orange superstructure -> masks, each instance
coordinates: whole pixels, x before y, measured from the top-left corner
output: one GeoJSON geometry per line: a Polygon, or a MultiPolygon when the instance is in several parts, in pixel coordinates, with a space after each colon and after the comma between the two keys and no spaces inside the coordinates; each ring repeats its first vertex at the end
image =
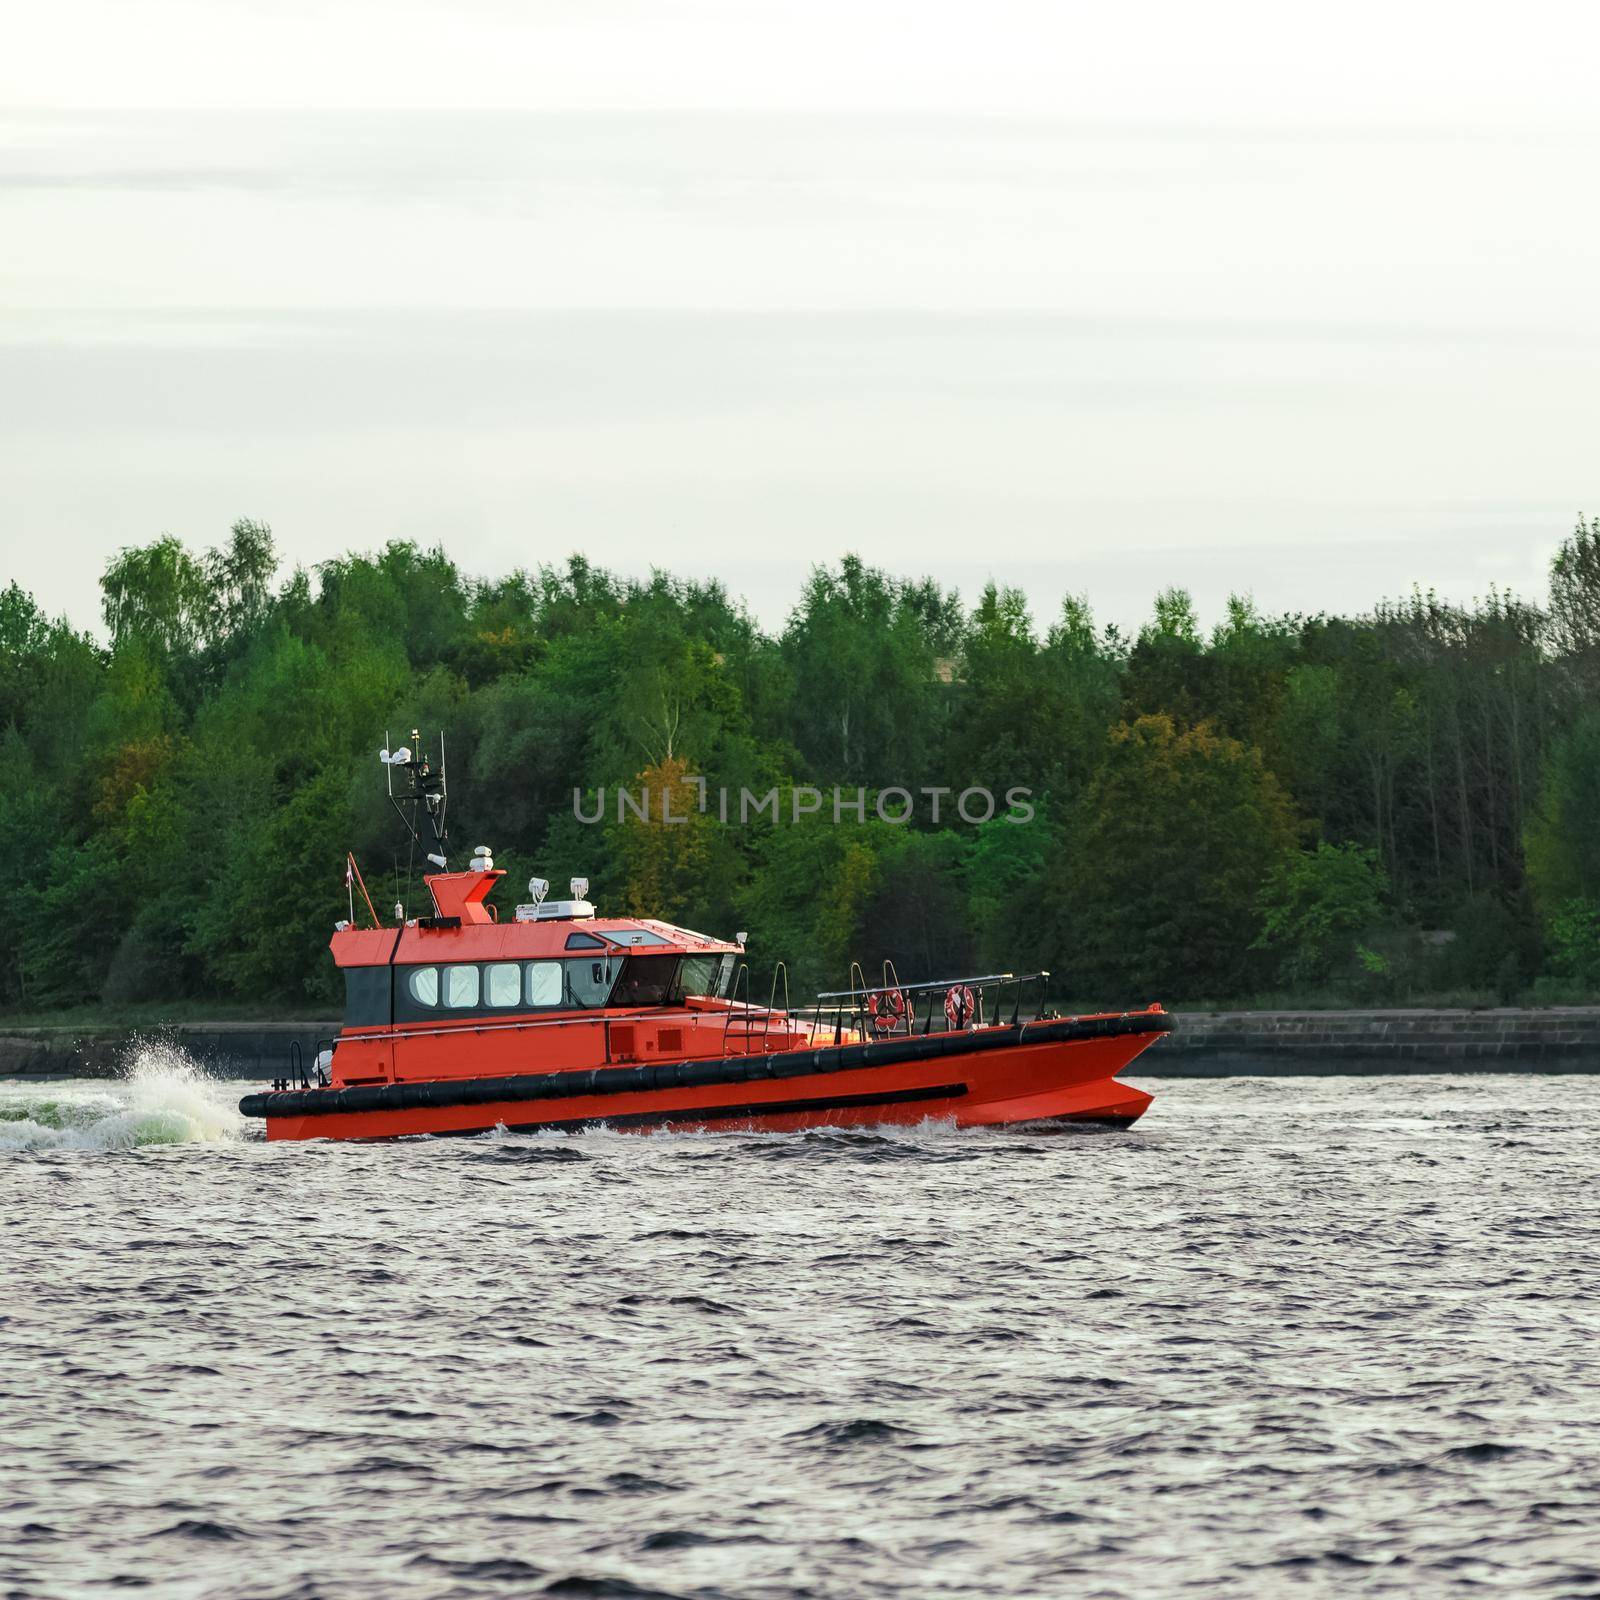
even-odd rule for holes
{"type": "MultiPolygon", "coordinates": [[[[269,1139],[358,1139],[578,1126],[791,1129],[948,1119],[960,1125],[1074,1121],[1132,1123],[1151,1099],[1115,1076],[1172,1024],[1162,1009],[1071,1017],[1043,1013],[1044,974],[998,974],[902,985],[889,966],[880,985],[857,982],[804,1008],[750,1001],[743,942],[715,939],[650,918],[597,918],[575,879],[572,900],[551,904],[537,879],[514,921],[499,922],[487,897],[502,874],[481,846],[471,869],[426,876],[434,913],[384,926],[336,928],[330,950],[347,983],[345,1024],[315,1073],[242,1100],[242,1112],[265,1119],[269,1139]]],[[[412,773],[416,808],[434,826],[429,859],[443,865],[442,786],[408,749],[389,763],[412,773]]]]}

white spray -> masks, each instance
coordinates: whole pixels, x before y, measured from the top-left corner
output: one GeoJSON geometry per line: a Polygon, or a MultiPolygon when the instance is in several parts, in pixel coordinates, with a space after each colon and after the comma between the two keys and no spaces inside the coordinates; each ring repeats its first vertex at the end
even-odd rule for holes
{"type": "Polygon", "coordinates": [[[171,1043],[140,1041],[130,1048],[120,1078],[31,1085],[15,1083],[0,1084],[0,1154],[54,1149],[125,1150],[151,1145],[232,1142],[242,1138],[244,1122],[235,1108],[235,1087],[212,1080],[192,1057],[171,1043]]]}

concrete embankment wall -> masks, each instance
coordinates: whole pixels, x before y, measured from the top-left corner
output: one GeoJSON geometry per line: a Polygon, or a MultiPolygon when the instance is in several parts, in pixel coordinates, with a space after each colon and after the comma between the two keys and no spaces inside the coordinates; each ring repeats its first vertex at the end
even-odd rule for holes
{"type": "MultiPolygon", "coordinates": [[[[1157,1042],[1135,1065],[1132,1076],[1187,1077],[1337,1075],[1488,1072],[1547,1073],[1600,1072],[1600,1007],[1540,1009],[1181,1013],[1174,1033],[1157,1042]]],[[[173,1044],[219,1078],[268,1079],[288,1073],[291,1041],[298,1041],[307,1064],[339,1027],[332,1019],[323,1022],[183,1024],[135,1035],[126,1032],[62,1028],[0,1029],[0,1076],[112,1076],[127,1071],[143,1050],[173,1044]]]]}
{"type": "Polygon", "coordinates": [[[1410,1073],[1600,1073],[1600,1007],[1529,1009],[1194,1013],[1179,1014],[1177,1030],[1140,1058],[1131,1075],[1184,1077],[1338,1075],[1388,1075],[1410,1073]]]}
{"type": "Polygon", "coordinates": [[[337,1020],[287,1023],[255,1022],[175,1025],[133,1033],[116,1030],[56,1028],[8,1029],[0,1022],[0,1076],[108,1077],[121,1075],[162,1047],[175,1047],[217,1077],[263,1080],[288,1075],[292,1042],[298,1041],[305,1063],[313,1061],[318,1040],[326,1044],[339,1031],[337,1020]]]}

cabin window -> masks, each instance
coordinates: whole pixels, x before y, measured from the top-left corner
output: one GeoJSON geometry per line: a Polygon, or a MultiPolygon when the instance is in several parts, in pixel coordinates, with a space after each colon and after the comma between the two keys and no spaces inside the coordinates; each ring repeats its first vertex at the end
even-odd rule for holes
{"type": "Polygon", "coordinates": [[[556,1007],[561,1005],[563,1000],[562,963],[557,960],[529,962],[526,969],[526,986],[527,1002],[530,1006],[543,1007],[556,1007]]]}
{"type": "Polygon", "coordinates": [[[612,1004],[619,1006],[657,1006],[665,1004],[672,990],[679,959],[676,955],[652,955],[648,956],[630,956],[625,960],[612,997],[612,1004]]]}
{"type": "Polygon", "coordinates": [[[468,1009],[479,1005],[480,985],[479,968],[475,965],[463,964],[444,967],[444,1006],[453,1009],[468,1009]]]}
{"type": "Polygon", "coordinates": [[[609,996],[619,963],[607,955],[593,958],[566,961],[567,982],[571,1003],[579,1008],[594,1008],[604,1006],[609,996]]]}
{"type": "Polygon", "coordinates": [[[676,998],[691,996],[710,996],[718,993],[718,985],[723,959],[719,954],[686,957],[681,963],[679,977],[674,993],[676,998]]]}
{"type": "Polygon", "coordinates": [[[522,993],[522,970],[520,962],[492,963],[485,968],[485,1004],[491,1007],[510,1007],[520,1004],[522,993]]]}
{"type": "Polygon", "coordinates": [[[385,966],[344,968],[346,987],[346,1003],[344,1021],[345,1027],[384,1026],[392,1021],[390,1010],[390,968],[385,966]]]}
{"type": "Polygon", "coordinates": [[[601,950],[605,948],[604,941],[591,934],[580,932],[573,932],[567,937],[565,948],[569,950],[601,950]]]}
{"type": "Polygon", "coordinates": [[[664,936],[651,930],[641,929],[626,929],[611,932],[610,936],[616,943],[626,946],[666,945],[671,941],[664,936]]]}
{"type": "MultiPolygon", "coordinates": [[[[671,980],[679,959],[674,955],[626,958],[607,950],[595,954],[519,962],[513,961],[396,967],[393,1021],[426,1021],[442,1007],[454,1013],[504,1014],[521,1010],[596,1009],[611,1003],[642,1005],[665,1003],[672,993],[671,980]],[[612,989],[629,958],[641,964],[631,999],[611,1002],[612,989]]],[[[369,995],[368,980],[348,979],[353,997],[359,981],[364,999],[347,1001],[347,1025],[355,1025],[358,1014],[372,1023],[388,1022],[388,968],[372,968],[369,995]]]]}

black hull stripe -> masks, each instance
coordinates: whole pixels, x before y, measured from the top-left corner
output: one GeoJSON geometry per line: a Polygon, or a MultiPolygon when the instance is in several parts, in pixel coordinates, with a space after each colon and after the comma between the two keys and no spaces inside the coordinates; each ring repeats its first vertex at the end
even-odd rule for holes
{"type": "MultiPolygon", "coordinates": [[[[969,1086],[959,1083],[876,1093],[636,1113],[607,1117],[554,1119],[503,1124],[507,1132],[522,1133],[545,1131],[573,1132],[603,1127],[617,1130],[656,1127],[692,1128],[711,1122],[748,1122],[759,1117],[873,1107],[965,1097],[969,1086]]],[[[429,1136],[480,1136],[498,1124],[485,1124],[477,1128],[430,1130],[429,1136]]],[[[386,1134],[377,1138],[390,1139],[406,1135],[386,1134]]]]}
{"type": "Polygon", "coordinates": [[[239,1111],[251,1117],[294,1117],[482,1105],[502,1102],[632,1094],[656,1090],[738,1085],[956,1057],[1030,1044],[1069,1043],[1116,1037],[1153,1036],[1171,1031],[1172,1019],[1164,1013],[1137,1013],[1096,1019],[1060,1019],[922,1037],[897,1037],[860,1044],[648,1065],[465,1079],[435,1079],[339,1089],[284,1090],[244,1096],[239,1111]]]}

